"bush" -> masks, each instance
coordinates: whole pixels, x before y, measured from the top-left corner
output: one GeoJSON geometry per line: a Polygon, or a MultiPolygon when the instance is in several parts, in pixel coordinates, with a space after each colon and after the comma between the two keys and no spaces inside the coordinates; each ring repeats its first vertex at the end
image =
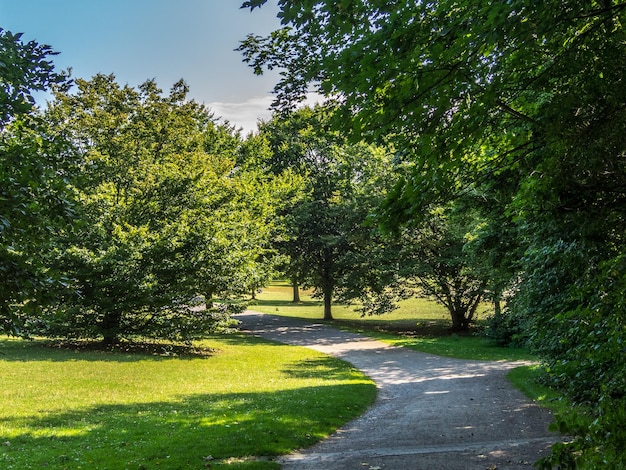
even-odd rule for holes
{"type": "Polygon", "coordinates": [[[485,328],[482,334],[487,338],[495,342],[496,346],[519,347],[525,346],[528,340],[528,336],[524,327],[522,319],[506,309],[503,313],[491,315],[485,319],[485,328]]]}
{"type": "MultiPolygon", "coordinates": [[[[246,304],[239,302],[230,303],[214,303],[205,309],[203,305],[195,307],[183,305],[176,307],[155,309],[154,313],[147,309],[121,315],[118,339],[132,340],[134,338],[164,339],[169,341],[189,343],[194,340],[202,339],[209,334],[227,332],[231,331],[238,322],[230,317],[244,310],[246,304]]],[[[30,332],[34,335],[52,338],[83,339],[102,338],[102,330],[103,316],[92,310],[86,309],[82,310],[78,309],[54,310],[50,309],[40,315],[40,321],[31,326],[30,332]]]]}
{"type": "Polygon", "coordinates": [[[557,421],[552,425],[552,430],[573,436],[573,440],[568,443],[558,443],[553,446],[551,455],[539,461],[536,465],[540,470],[563,469],[621,469],[626,468],[626,426],[626,403],[621,399],[602,400],[596,419],[590,424],[583,418],[579,416],[566,418],[557,416],[557,421]]]}

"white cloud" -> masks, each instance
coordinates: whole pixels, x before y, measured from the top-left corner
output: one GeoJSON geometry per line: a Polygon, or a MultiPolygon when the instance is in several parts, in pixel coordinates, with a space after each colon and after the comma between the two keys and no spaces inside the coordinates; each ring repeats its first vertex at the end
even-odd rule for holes
{"type": "Polygon", "coordinates": [[[237,128],[242,128],[244,135],[256,130],[258,121],[261,120],[268,120],[271,116],[271,112],[269,108],[272,102],[273,97],[269,95],[261,97],[254,97],[242,102],[237,103],[215,102],[207,103],[207,105],[213,112],[216,118],[220,118],[223,121],[228,121],[237,128]]]}
{"type": "MultiPolygon", "coordinates": [[[[213,112],[216,118],[220,118],[223,121],[228,121],[237,128],[243,128],[243,135],[247,135],[249,132],[256,131],[259,120],[270,120],[272,113],[269,109],[275,96],[269,95],[254,97],[242,102],[211,102],[206,104],[213,112]]],[[[323,101],[323,97],[315,93],[310,93],[303,104],[312,106],[323,101]]]]}

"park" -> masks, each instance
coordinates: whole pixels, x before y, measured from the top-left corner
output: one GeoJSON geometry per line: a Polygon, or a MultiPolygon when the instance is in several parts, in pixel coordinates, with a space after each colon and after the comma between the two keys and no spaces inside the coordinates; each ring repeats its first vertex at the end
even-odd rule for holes
{"type": "MultiPolygon", "coordinates": [[[[54,48],[0,28],[0,374],[3,409],[0,419],[0,467],[11,468],[307,468],[340,466],[343,457],[365,468],[449,468],[452,461],[481,468],[626,468],[626,308],[626,141],[626,67],[625,4],[616,1],[479,3],[467,1],[408,2],[322,1],[277,3],[282,27],[269,35],[242,37],[237,51],[254,74],[280,70],[271,116],[246,135],[190,96],[189,84],[182,78],[164,91],[154,78],[132,87],[111,73],[79,78],[53,67],[54,48]],[[386,361],[401,363],[396,372],[413,397],[404,413],[375,414],[397,384],[384,375],[386,361]],[[352,422],[372,444],[366,453],[333,450],[342,435],[352,435],[352,422]],[[410,423],[393,446],[375,443],[380,429],[367,430],[368,416],[388,429],[395,423],[410,423]],[[511,417],[539,416],[532,426],[521,417],[513,432],[479,427],[502,422],[506,409],[511,417]],[[359,360],[359,343],[387,358],[379,367],[359,360]],[[480,399],[463,402],[462,380],[480,399]],[[302,105],[312,90],[325,99],[313,106],[302,105]],[[50,92],[46,106],[35,104],[35,92],[50,92]],[[473,408],[483,419],[462,423],[473,408]],[[424,432],[420,445],[402,440],[424,432]],[[414,467],[393,459],[414,457],[414,467]],[[492,399],[496,409],[478,409],[492,399]],[[457,438],[448,441],[446,422],[457,438]]],[[[241,5],[254,16],[267,0],[250,0],[241,5]]]]}
{"type": "MultiPolygon", "coordinates": [[[[3,340],[0,373],[7,381],[3,389],[3,464],[4,468],[279,468],[278,458],[295,450],[310,447],[372,407],[375,399],[389,392],[372,382],[373,373],[363,374],[352,365],[325,353],[261,339],[259,327],[248,333],[220,334],[184,350],[163,342],[151,344],[123,343],[113,349],[103,349],[88,341],[60,342],[3,340]]],[[[439,355],[445,364],[446,356],[462,357],[478,367],[488,363],[504,367],[499,380],[505,382],[504,373],[516,366],[522,377],[518,382],[532,385],[533,356],[523,349],[500,348],[481,337],[440,335],[433,323],[445,330],[446,311],[429,301],[418,301],[420,315],[395,314],[391,319],[370,319],[378,325],[368,330],[391,347],[414,340],[413,349],[439,355]],[[429,323],[436,334],[409,337],[380,331],[381,326],[410,328],[418,320],[429,323]]],[[[488,434],[497,422],[511,425],[517,442],[509,436],[499,449],[504,455],[497,461],[484,456],[475,460],[476,469],[495,462],[507,468],[540,456],[559,438],[548,431],[551,414],[539,413],[537,433],[528,454],[513,456],[505,451],[519,447],[519,440],[528,440],[528,434],[505,408],[520,406],[506,394],[500,405],[507,420],[482,415],[478,409],[472,409],[471,418],[477,440],[484,446],[484,436],[478,433],[481,425],[488,434]]],[[[270,285],[260,293],[250,307],[309,325],[322,317],[323,303],[310,297],[310,291],[301,293],[301,303],[291,303],[291,286],[283,282],[270,285]]],[[[456,452],[473,448],[467,438],[454,435],[454,424],[442,419],[430,398],[450,415],[439,394],[419,392],[417,404],[393,399],[406,415],[411,406],[433,415],[451,433],[456,452]]],[[[420,432],[438,439],[432,420],[412,423],[413,430],[404,429],[396,415],[384,410],[407,440],[420,432]]],[[[470,459],[462,453],[454,455],[449,443],[434,455],[444,457],[445,467],[471,468],[470,459]]],[[[347,307],[337,309],[337,329],[358,324],[360,317],[347,307]]],[[[380,434],[384,437],[377,450],[392,441],[397,455],[398,438],[383,427],[364,430],[368,440],[380,434]]],[[[357,463],[376,467],[373,454],[356,453],[357,463]]],[[[416,455],[407,453],[406,447],[401,453],[410,468],[420,468],[416,455]]],[[[533,398],[546,405],[553,396],[540,387],[533,398]]],[[[292,463],[293,468],[320,468],[320,462],[315,460],[306,467],[301,458],[292,463]]],[[[333,335],[318,331],[322,336],[311,343],[324,346],[333,335]]],[[[298,327],[284,330],[290,341],[296,339],[298,327]]],[[[479,405],[478,397],[473,390],[464,401],[479,405]]],[[[493,391],[501,389],[491,376],[484,377],[493,391]]],[[[491,407],[496,395],[489,392],[489,400],[480,400],[483,406],[491,407]]],[[[425,465],[433,466],[432,456],[418,455],[425,465]]],[[[441,379],[441,366],[434,368],[429,367],[441,379]]],[[[323,465],[339,465],[337,457],[323,465]]],[[[463,361],[463,376],[467,376],[469,370],[463,361]]],[[[383,369],[379,360],[370,367],[383,369]]],[[[424,366],[411,359],[414,368],[424,366]]]]}

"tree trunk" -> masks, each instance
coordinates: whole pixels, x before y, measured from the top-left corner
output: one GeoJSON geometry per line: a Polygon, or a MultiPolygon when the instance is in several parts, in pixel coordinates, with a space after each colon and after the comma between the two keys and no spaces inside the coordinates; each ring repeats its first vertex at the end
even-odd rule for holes
{"type": "Polygon", "coordinates": [[[497,318],[498,317],[500,316],[502,312],[501,307],[501,298],[502,296],[500,290],[496,291],[495,290],[493,294],[494,314],[497,318]]]}
{"type": "Polygon", "coordinates": [[[103,337],[102,343],[106,346],[116,344],[119,340],[119,336],[121,332],[121,327],[122,313],[114,311],[115,312],[107,312],[104,317],[100,326],[101,333],[103,337]]]}
{"type": "Polygon", "coordinates": [[[468,327],[473,319],[478,308],[483,298],[482,294],[480,295],[476,295],[475,297],[468,308],[465,314],[465,319],[466,317],[468,327]]]}
{"type": "Polygon", "coordinates": [[[301,302],[299,290],[299,286],[297,282],[298,281],[292,281],[293,294],[293,298],[292,302],[295,303],[299,303],[301,302]]]}
{"type": "Polygon", "coordinates": [[[328,295],[325,291],[324,296],[324,320],[327,321],[332,321],[333,319],[331,308],[332,300],[330,295],[328,295]]]}
{"type": "Polygon", "coordinates": [[[208,310],[212,308],[213,307],[213,303],[212,301],[213,297],[213,293],[212,291],[208,291],[204,293],[205,301],[205,308],[208,310]]]}
{"type": "Polygon", "coordinates": [[[332,304],[332,295],[333,289],[329,286],[325,286],[323,290],[324,306],[324,321],[332,321],[333,319],[331,308],[332,304]]]}
{"type": "Polygon", "coordinates": [[[450,309],[449,312],[451,316],[452,322],[452,330],[460,332],[469,330],[469,320],[465,317],[466,311],[464,310],[460,310],[450,309]]]}
{"type": "Polygon", "coordinates": [[[334,253],[332,247],[328,247],[323,250],[323,254],[320,266],[320,286],[322,289],[324,305],[324,312],[323,321],[332,321],[333,319],[331,308],[332,308],[332,299],[335,287],[334,268],[333,270],[334,262],[334,253]]]}
{"type": "Polygon", "coordinates": [[[501,302],[502,302],[502,290],[495,290],[492,294],[492,300],[494,308],[494,316],[490,323],[491,336],[495,339],[496,344],[499,346],[509,346],[513,340],[513,332],[510,326],[507,326],[506,321],[503,317],[501,302]]]}

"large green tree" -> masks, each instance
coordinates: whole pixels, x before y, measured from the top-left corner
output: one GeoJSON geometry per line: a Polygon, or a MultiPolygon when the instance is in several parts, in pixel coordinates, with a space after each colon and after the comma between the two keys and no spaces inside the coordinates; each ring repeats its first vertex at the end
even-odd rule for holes
{"type": "Polygon", "coordinates": [[[70,225],[73,212],[71,195],[67,187],[67,179],[73,163],[64,141],[51,138],[51,133],[45,122],[38,116],[32,92],[45,90],[53,84],[59,85],[67,81],[63,74],[55,73],[51,58],[54,54],[50,47],[33,42],[24,43],[19,35],[0,29],[0,332],[15,334],[26,334],[27,312],[35,311],[41,305],[49,301],[50,288],[61,279],[44,261],[42,257],[53,249],[55,236],[70,225]]]}
{"type": "Polygon", "coordinates": [[[80,159],[80,167],[72,182],[78,194],[81,224],[63,240],[56,261],[69,274],[69,290],[58,306],[45,317],[47,333],[101,338],[108,343],[136,335],[189,339],[211,330],[226,320],[234,299],[251,291],[268,262],[261,263],[271,229],[272,185],[263,185],[253,173],[240,173],[234,165],[241,139],[231,128],[217,123],[205,107],[187,99],[187,86],[180,80],[165,97],[153,81],[147,81],[138,87],[120,86],[114,76],[98,75],[89,80],[76,79],[77,91],[58,91],[47,115],[59,135],[71,141],[80,159]],[[206,309],[191,308],[197,302],[206,303],[206,309]]]}
{"type": "Polygon", "coordinates": [[[364,144],[350,144],[339,134],[329,129],[329,109],[317,107],[300,109],[287,116],[278,116],[261,126],[260,135],[266,137],[270,150],[265,160],[253,163],[269,172],[278,174],[288,171],[303,178],[303,189],[281,213],[281,231],[277,232],[276,246],[288,260],[285,270],[294,283],[313,287],[324,302],[324,319],[332,320],[332,304],[334,300],[347,301],[358,300],[364,313],[381,312],[391,307],[390,301],[393,297],[391,290],[398,274],[393,240],[386,240],[370,220],[373,210],[377,207],[389,188],[392,180],[389,163],[390,155],[383,149],[364,144]]]}
{"type": "MultiPolygon", "coordinates": [[[[477,2],[444,0],[433,2],[355,0],[338,2],[321,0],[308,2],[279,1],[283,29],[266,38],[250,37],[241,46],[245,59],[260,73],[265,66],[285,68],[277,88],[279,109],[301,98],[312,86],[340,103],[345,111],[344,129],[356,137],[393,142],[407,168],[381,213],[390,225],[410,224],[427,214],[433,204],[457,198],[470,191],[484,192],[491,181],[509,185],[508,192],[493,186],[485,197],[500,201],[491,218],[517,230],[518,275],[512,312],[523,318],[532,343],[548,358],[555,378],[577,398],[618,405],[625,392],[626,382],[610,378],[623,376],[623,364],[613,345],[624,343],[624,310],[620,301],[625,225],[624,184],[626,145],[626,89],[623,82],[626,71],[626,4],[618,0],[477,2]]],[[[608,451],[624,434],[598,432],[611,444],[604,447],[609,462],[623,454],[608,451]]],[[[595,453],[591,451],[581,454],[593,468],[595,453]]],[[[251,0],[243,6],[258,7],[264,0],[251,0]]]]}
{"type": "MultiPolygon", "coordinates": [[[[484,177],[518,164],[525,172],[534,168],[548,155],[563,155],[567,147],[600,156],[608,149],[614,160],[621,155],[619,142],[622,105],[623,22],[626,6],[619,1],[531,2],[520,0],[497,4],[466,1],[413,2],[409,1],[383,2],[360,0],[348,2],[319,1],[305,2],[279,2],[281,19],[285,27],[268,37],[249,36],[240,46],[245,59],[260,74],[266,68],[283,68],[282,80],[277,84],[277,108],[287,108],[310,91],[312,87],[343,104],[344,131],[351,130],[356,137],[391,140],[413,170],[406,173],[388,208],[388,217],[401,223],[419,214],[424,202],[457,194],[482,169],[484,177]],[[459,181],[459,175],[467,175],[471,178],[459,181]],[[605,134],[609,140],[598,139],[605,134]]],[[[244,5],[253,8],[266,2],[262,0],[245,1],[244,5]]],[[[602,165],[588,165],[601,175],[602,165]]],[[[538,180],[543,171],[532,175],[538,180]]]]}

